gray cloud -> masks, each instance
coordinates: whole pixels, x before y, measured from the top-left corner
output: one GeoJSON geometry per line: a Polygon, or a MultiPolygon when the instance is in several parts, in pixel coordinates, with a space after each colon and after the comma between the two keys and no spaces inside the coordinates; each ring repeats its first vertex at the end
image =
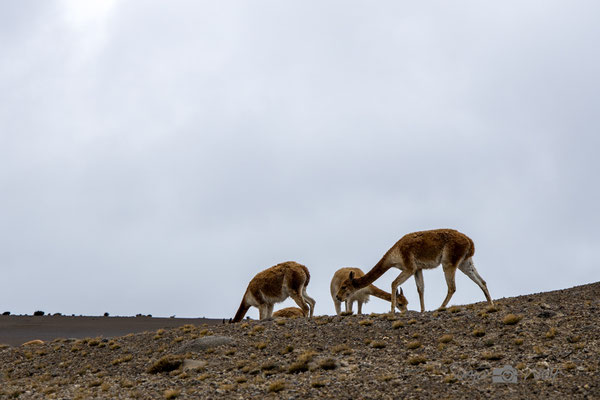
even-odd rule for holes
{"type": "MultiPolygon", "coordinates": [[[[594,45],[598,32],[595,3],[531,2],[492,4],[413,5],[381,2],[376,5],[342,2],[267,2],[218,5],[208,2],[175,2],[170,6],[148,1],[116,3],[106,16],[78,26],[65,17],[65,2],[2,4],[0,37],[6,61],[0,67],[0,257],[4,286],[0,302],[6,310],[31,313],[35,308],[64,312],[228,317],[234,313],[249,279],[259,271],[284,260],[296,260],[309,266],[313,277],[308,291],[317,301],[317,313],[334,313],[327,286],[334,270],[345,265],[369,269],[397,239],[409,231],[454,226],[476,240],[476,263],[494,298],[559,288],[600,280],[591,256],[599,243],[598,190],[595,185],[599,90],[596,74],[600,61],[594,45]]],[[[425,272],[427,308],[438,307],[446,291],[442,272],[425,272]]],[[[477,286],[461,275],[454,303],[484,300],[477,286]]],[[[412,309],[418,301],[412,280],[404,284],[412,309]]],[[[386,290],[397,272],[389,272],[377,284],[386,290]]],[[[374,299],[367,310],[386,311],[388,306],[374,299]]]]}

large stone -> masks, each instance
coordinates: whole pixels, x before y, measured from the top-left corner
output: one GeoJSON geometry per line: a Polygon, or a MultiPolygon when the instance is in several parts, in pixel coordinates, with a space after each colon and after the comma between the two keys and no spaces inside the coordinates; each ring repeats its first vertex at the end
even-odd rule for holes
{"type": "Polygon", "coordinates": [[[201,352],[208,349],[224,345],[229,345],[234,343],[234,339],[230,337],[222,336],[206,336],[201,338],[195,339],[183,344],[179,349],[177,353],[197,352],[201,352]]]}

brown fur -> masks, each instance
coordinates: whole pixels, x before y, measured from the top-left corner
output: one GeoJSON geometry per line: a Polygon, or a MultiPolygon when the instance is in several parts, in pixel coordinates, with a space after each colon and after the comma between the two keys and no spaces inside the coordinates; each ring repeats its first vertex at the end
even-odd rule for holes
{"type": "MultiPolygon", "coordinates": [[[[362,304],[368,302],[371,294],[372,295],[386,301],[391,302],[391,294],[378,288],[375,285],[371,284],[363,288],[358,290],[349,296],[345,301],[346,312],[352,312],[352,305],[355,300],[358,304],[358,314],[362,314],[362,304]]],[[[358,268],[345,267],[337,270],[332,278],[330,286],[330,292],[333,300],[337,315],[341,315],[341,301],[335,298],[340,286],[344,280],[348,279],[351,272],[353,273],[355,278],[364,276],[364,272],[358,268]]],[[[396,293],[396,300],[397,308],[401,311],[405,311],[408,303],[400,288],[400,293],[396,293]]]]}
{"type": "MultiPolygon", "coordinates": [[[[450,300],[455,291],[455,273],[458,268],[478,285],[482,290],[489,304],[493,305],[486,283],[475,269],[472,259],[475,250],[473,241],[467,236],[460,232],[450,229],[439,229],[427,231],[415,232],[406,235],[387,251],[380,261],[365,275],[357,278],[350,276],[341,284],[336,296],[339,301],[343,301],[350,295],[357,290],[368,286],[392,267],[400,269],[402,273],[391,283],[392,292],[414,274],[420,299],[421,311],[424,312],[424,287],[422,269],[430,269],[442,265],[448,287],[448,293],[440,308],[444,308],[450,300]]],[[[392,298],[390,311],[394,312],[396,305],[396,299],[392,298]]]]}
{"type": "Polygon", "coordinates": [[[305,316],[303,312],[300,308],[296,307],[287,307],[274,312],[272,316],[275,318],[292,318],[303,317],[305,316]]]}
{"type": "Polygon", "coordinates": [[[247,311],[252,306],[259,308],[260,320],[264,319],[271,318],[274,304],[281,302],[290,297],[300,306],[304,315],[313,317],[315,301],[306,294],[306,287],[310,280],[310,274],[307,268],[303,265],[292,261],[282,263],[278,264],[259,273],[251,280],[246,290],[239,308],[232,322],[238,322],[242,320],[247,311]]]}

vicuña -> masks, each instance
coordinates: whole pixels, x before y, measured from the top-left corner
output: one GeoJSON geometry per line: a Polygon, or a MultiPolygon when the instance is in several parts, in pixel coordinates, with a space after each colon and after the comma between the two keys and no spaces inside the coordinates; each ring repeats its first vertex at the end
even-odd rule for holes
{"type": "MultiPolygon", "coordinates": [[[[398,268],[403,272],[391,283],[391,292],[395,293],[397,288],[410,277],[414,275],[420,300],[421,312],[425,311],[424,302],[424,286],[422,270],[435,268],[441,264],[443,269],[448,289],[447,295],[439,309],[446,307],[456,289],[455,276],[456,268],[464,273],[481,288],[489,304],[493,305],[486,283],[478,273],[473,263],[474,245],[473,241],[463,233],[450,229],[438,229],[411,233],[404,236],[393,246],[389,249],[378,263],[368,272],[364,276],[356,278],[354,273],[350,273],[348,278],[342,282],[336,296],[339,301],[344,301],[353,293],[360,289],[368,286],[392,267],[398,268]]],[[[392,296],[391,307],[391,312],[395,312],[396,304],[396,298],[392,296]]]]}
{"type": "Polygon", "coordinates": [[[259,316],[260,320],[267,319],[272,317],[274,304],[281,302],[290,296],[302,310],[304,316],[308,316],[312,317],[314,312],[315,300],[308,296],[306,292],[306,288],[310,279],[310,275],[307,267],[298,263],[291,261],[278,264],[259,273],[250,281],[242,300],[239,308],[232,322],[237,322],[241,321],[250,307],[253,306],[259,308],[259,316]]]}
{"type": "MultiPolygon", "coordinates": [[[[358,314],[362,314],[362,305],[368,302],[371,294],[372,295],[388,302],[392,301],[390,293],[382,290],[372,284],[357,290],[345,299],[345,306],[346,312],[352,312],[352,307],[354,302],[358,302],[358,314]]],[[[349,278],[351,272],[354,278],[359,278],[365,275],[362,269],[346,267],[336,271],[331,281],[330,287],[330,291],[334,304],[337,315],[341,315],[341,301],[335,297],[343,281],[349,278]]],[[[403,293],[401,288],[399,294],[396,290],[396,307],[402,312],[406,310],[408,302],[403,293]]]]}
{"type": "Polygon", "coordinates": [[[303,317],[305,316],[303,312],[300,308],[296,307],[288,307],[275,311],[272,315],[273,318],[294,318],[303,317]]]}

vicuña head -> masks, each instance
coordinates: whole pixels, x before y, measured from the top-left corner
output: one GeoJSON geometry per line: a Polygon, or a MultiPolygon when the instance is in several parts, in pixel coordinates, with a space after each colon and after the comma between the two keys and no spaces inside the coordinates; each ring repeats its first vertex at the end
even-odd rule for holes
{"type": "MultiPolygon", "coordinates": [[[[339,301],[344,301],[357,291],[368,286],[392,267],[400,269],[402,273],[391,283],[391,292],[395,293],[397,288],[409,278],[414,275],[420,300],[421,311],[425,311],[424,302],[424,286],[422,269],[428,269],[435,268],[441,264],[448,287],[448,292],[440,308],[444,308],[450,300],[456,289],[455,282],[455,273],[458,268],[481,288],[489,304],[493,305],[486,283],[476,270],[472,258],[474,251],[474,243],[469,237],[455,230],[449,229],[438,229],[428,231],[416,232],[405,235],[393,246],[389,249],[378,263],[364,276],[357,277],[349,274],[348,278],[341,283],[335,297],[339,301]]],[[[397,299],[393,297],[391,303],[391,312],[395,311],[397,299]]]]}
{"type": "Polygon", "coordinates": [[[308,296],[306,292],[306,287],[309,283],[310,277],[309,271],[305,266],[293,261],[290,261],[278,264],[259,273],[250,281],[242,300],[239,308],[232,322],[237,322],[241,321],[250,307],[255,305],[259,310],[260,320],[267,319],[272,317],[274,304],[282,302],[290,296],[301,309],[304,316],[312,317],[314,312],[315,300],[308,296]]]}
{"type": "MultiPolygon", "coordinates": [[[[362,305],[368,302],[371,294],[372,295],[386,301],[391,302],[391,294],[378,288],[372,284],[360,289],[355,289],[351,286],[355,278],[364,276],[364,272],[358,268],[342,268],[335,272],[330,285],[330,290],[336,311],[337,315],[341,315],[341,304],[344,300],[345,304],[346,312],[352,312],[352,306],[355,301],[358,303],[358,314],[362,314],[362,305]],[[347,296],[342,300],[338,297],[342,292],[347,296]]],[[[398,310],[402,312],[406,311],[408,302],[404,296],[401,288],[400,291],[396,291],[396,306],[398,310]]]]}

